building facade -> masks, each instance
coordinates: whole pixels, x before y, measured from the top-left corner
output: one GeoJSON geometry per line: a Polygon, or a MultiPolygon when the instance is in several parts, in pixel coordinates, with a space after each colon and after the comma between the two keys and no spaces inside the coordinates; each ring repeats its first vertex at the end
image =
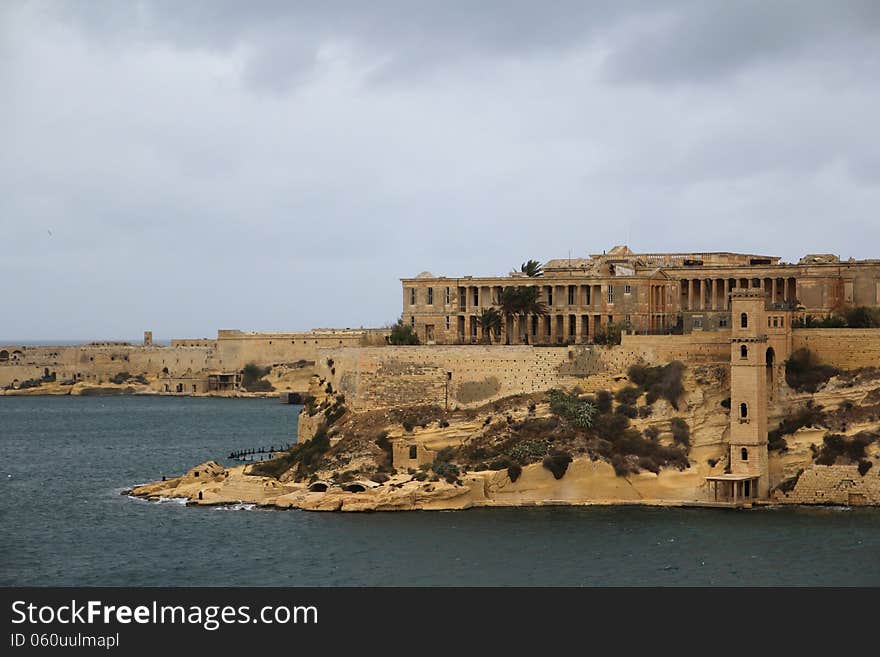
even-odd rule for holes
{"type": "Polygon", "coordinates": [[[446,278],[424,272],[414,278],[402,278],[402,319],[413,326],[424,344],[459,344],[487,342],[477,319],[483,309],[495,306],[499,294],[505,286],[537,286],[549,313],[545,316],[513,317],[504,320],[501,336],[490,336],[510,343],[565,344],[589,343],[601,329],[611,323],[631,332],[645,334],[686,333],[731,329],[730,292],[735,288],[760,290],[766,294],[770,308],[795,312],[795,316],[825,316],[837,309],[855,305],[880,306],[880,260],[843,260],[832,254],[807,255],[795,264],[780,262],[780,257],[723,252],[709,253],[635,253],[625,246],[616,246],[608,252],[584,258],[553,260],[546,262],[542,277],[529,277],[516,271],[506,276],[446,278]]]}

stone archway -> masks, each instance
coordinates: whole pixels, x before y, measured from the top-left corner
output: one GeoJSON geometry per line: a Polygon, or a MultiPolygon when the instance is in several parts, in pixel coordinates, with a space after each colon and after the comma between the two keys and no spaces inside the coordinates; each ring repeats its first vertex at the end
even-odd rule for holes
{"type": "Polygon", "coordinates": [[[0,350],[0,362],[7,362],[9,359],[9,352],[6,350],[0,350]]]}
{"type": "Polygon", "coordinates": [[[765,361],[766,363],[766,383],[768,398],[772,400],[775,396],[775,352],[773,347],[768,347],[766,351],[765,361]]]}

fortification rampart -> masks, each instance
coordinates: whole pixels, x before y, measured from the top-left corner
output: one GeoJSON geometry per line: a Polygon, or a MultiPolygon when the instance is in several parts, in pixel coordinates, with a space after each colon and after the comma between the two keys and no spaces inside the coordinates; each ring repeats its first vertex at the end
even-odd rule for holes
{"type": "Polygon", "coordinates": [[[822,362],[844,369],[855,369],[863,367],[880,366],[880,329],[793,329],[792,334],[792,349],[808,348],[818,356],[822,362]]]}
{"type": "Polygon", "coordinates": [[[880,505],[880,470],[873,468],[863,475],[859,473],[857,465],[811,465],[802,472],[792,490],[787,492],[775,491],[774,498],[781,502],[801,504],[827,504],[857,506],[862,505],[880,505]]]}

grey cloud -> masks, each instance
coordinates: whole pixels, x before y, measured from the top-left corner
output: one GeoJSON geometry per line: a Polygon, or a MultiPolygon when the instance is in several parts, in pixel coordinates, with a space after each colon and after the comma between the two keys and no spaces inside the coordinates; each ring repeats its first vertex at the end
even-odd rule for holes
{"type": "Polygon", "coordinates": [[[9,308],[0,332],[8,338],[130,338],[151,327],[159,337],[211,335],[216,328],[279,329],[383,324],[400,312],[399,278],[428,270],[440,275],[504,273],[524,260],[584,255],[623,242],[644,250],[725,249],[775,253],[791,260],[814,250],[868,258],[880,238],[876,116],[880,114],[880,93],[872,72],[879,60],[875,12],[865,3],[757,5],[681,1],[670,3],[325,3],[145,2],[0,3],[0,276],[9,308]]]}

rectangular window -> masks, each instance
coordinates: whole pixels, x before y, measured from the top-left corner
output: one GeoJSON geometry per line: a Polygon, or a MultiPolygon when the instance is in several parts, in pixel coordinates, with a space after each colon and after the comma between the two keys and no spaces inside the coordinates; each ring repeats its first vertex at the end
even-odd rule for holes
{"type": "Polygon", "coordinates": [[[780,327],[784,327],[784,316],[783,316],[779,318],[780,323],[780,327]]]}
{"type": "Polygon", "coordinates": [[[414,316],[411,316],[411,326],[415,327],[415,320],[414,316]]]}
{"type": "Polygon", "coordinates": [[[479,288],[474,288],[473,291],[473,306],[477,307],[478,305],[479,307],[479,288]]]}
{"type": "Polygon", "coordinates": [[[432,287],[428,287],[430,288],[427,288],[427,304],[429,305],[433,305],[434,297],[434,290],[432,287]]]}
{"type": "Polygon", "coordinates": [[[410,288],[410,305],[415,305],[416,303],[416,292],[415,288],[410,288]]]}
{"type": "Polygon", "coordinates": [[[445,321],[445,326],[446,330],[449,330],[451,326],[451,320],[449,316],[446,316],[445,321]]]}
{"type": "Polygon", "coordinates": [[[607,301],[610,305],[614,303],[614,289],[612,285],[609,285],[607,289],[607,301]]]}
{"type": "Polygon", "coordinates": [[[575,305],[575,295],[576,287],[569,284],[568,289],[568,305],[575,305]]]}
{"type": "Polygon", "coordinates": [[[728,327],[728,318],[726,317],[721,317],[719,320],[719,327],[723,328],[728,327]]]}
{"type": "Polygon", "coordinates": [[[450,288],[446,286],[445,291],[445,304],[448,305],[450,304],[450,288]]]}
{"type": "Polygon", "coordinates": [[[551,286],[549,287],[548,288],[548,305],[551,306],[553,305],[553,287],[551,286]]]}
{"type": "Polygon", "coordinates": [[[412,460],[417,459],[417,455],[418,451],[417,449],[417,445],[410,445],[409,448],[409,458],[412,460]]]}
{"type": "Polygon", "coordinates": [[[625,314],[625,323],[628,328],[631,324],[631,316],[627,314],[626,316],[625,314]]]}
{"type": "Polygon", "coordinates": [[[631,287],[629,284],[625,284],[624,289],[624,294],[626,295],[630,295],[631,293],[631,287]]]}

